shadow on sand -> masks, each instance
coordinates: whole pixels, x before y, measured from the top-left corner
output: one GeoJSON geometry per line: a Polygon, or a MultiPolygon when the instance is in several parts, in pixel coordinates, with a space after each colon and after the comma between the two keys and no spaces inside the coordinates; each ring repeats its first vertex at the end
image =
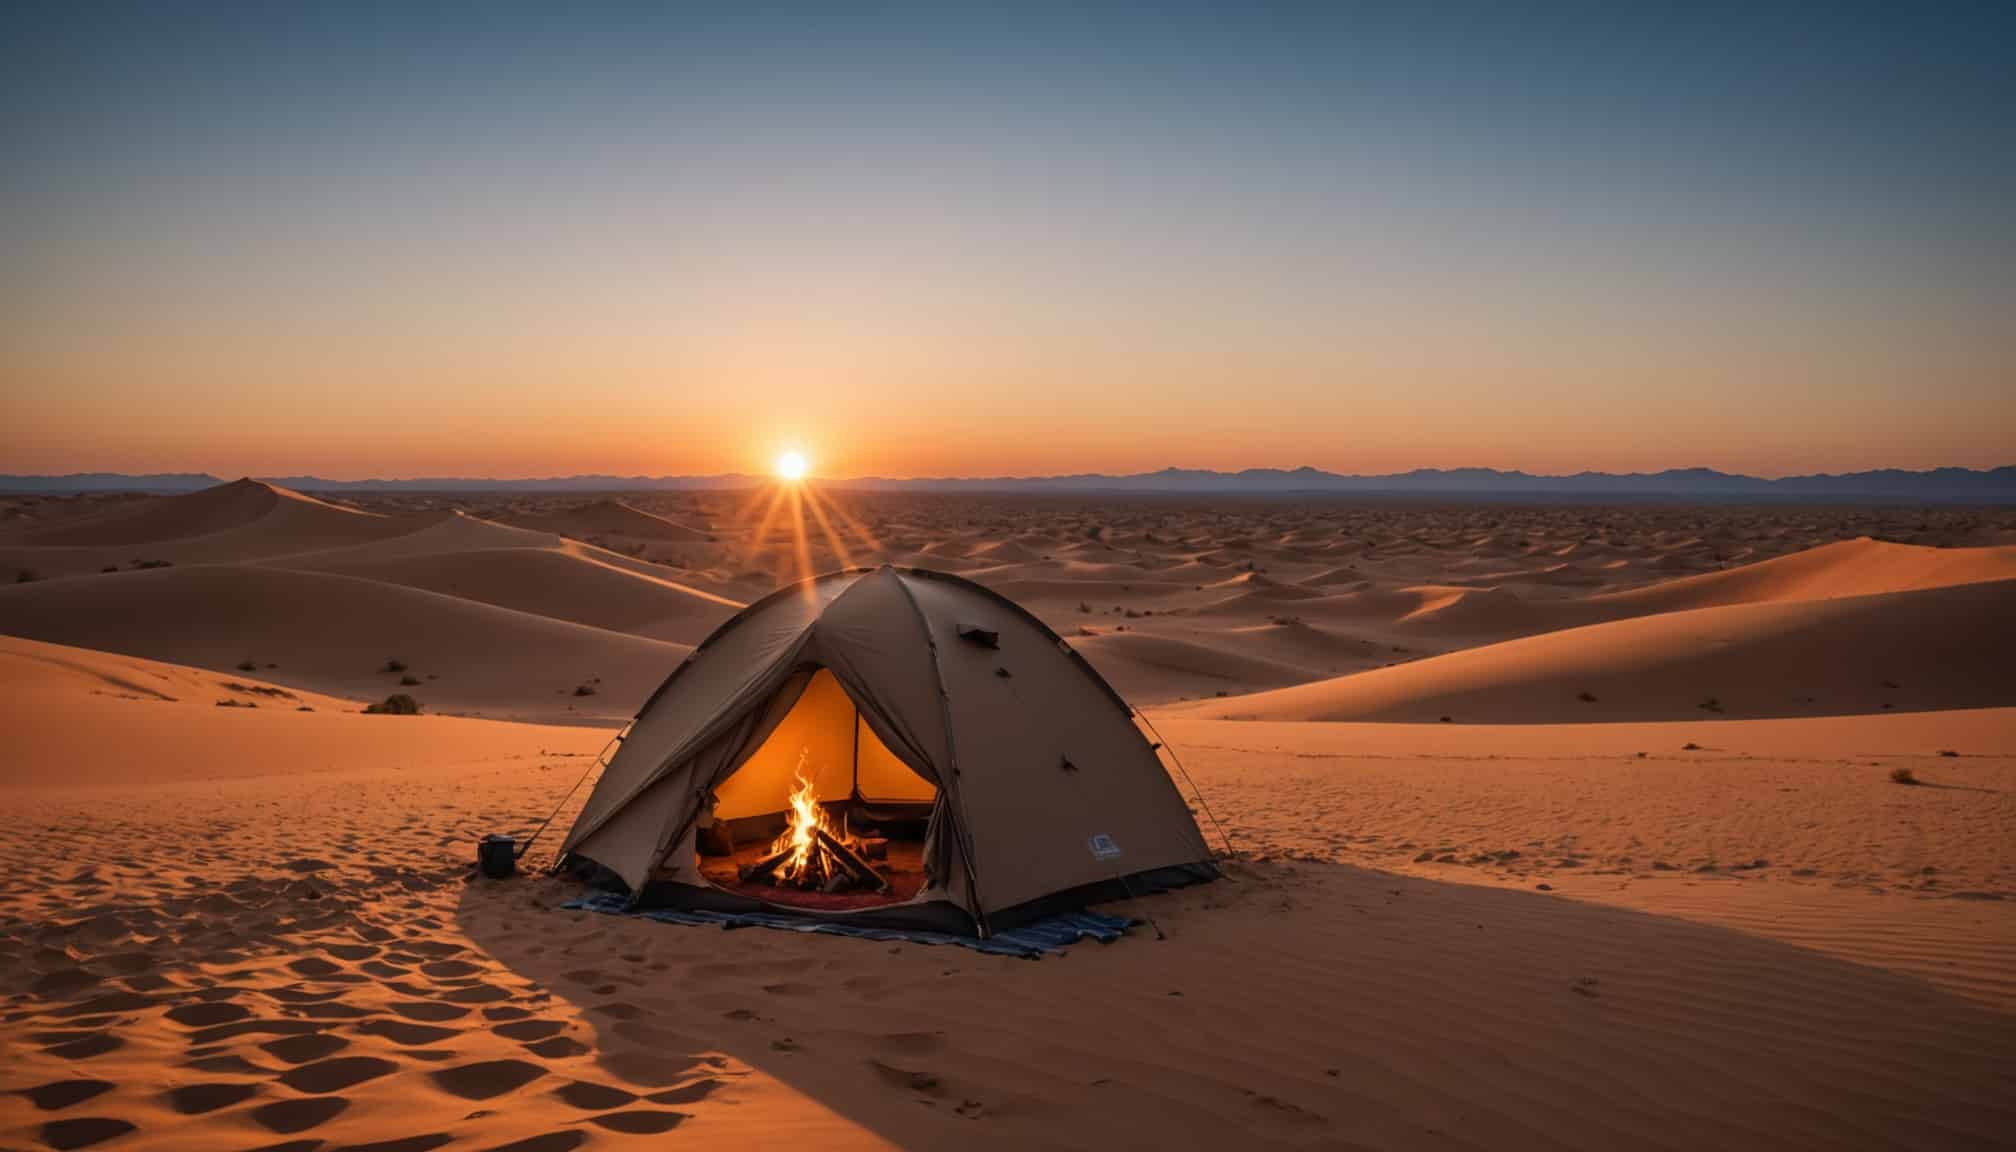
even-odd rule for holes
{"type": "Polygon", "coordinates": [[[1905,976],[1725,929],[1518,891],[1447,884],[1328,864],[1235,864],[1227,881],[1154,899],[1165,942],[1144,934],[1032,963],[964,951],[750,930],[721,932],[554,909],[573,891],[557,880],[470,885],[459,906],[461,928],[497,960],[577,1007],[594,1029],[596,1064],[615,1088],[688,1092],[696,1136],[718,1115],[747,1126],[762,1117],[713,1108],[760,1082],[813,1102],[869,1144],[877,1137],[906,1148],[1215,1146],[1430,1147],[1986,1147],[2016,1139],[2016,1018],[1905,976]]]}

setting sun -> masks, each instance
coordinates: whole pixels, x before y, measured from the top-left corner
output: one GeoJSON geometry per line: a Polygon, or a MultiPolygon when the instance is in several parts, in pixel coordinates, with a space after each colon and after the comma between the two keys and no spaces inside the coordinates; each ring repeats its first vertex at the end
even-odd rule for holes
{"type": "Polygon", "coordinates": [[[796,481],[802,479],[807,474],[809,463],[803,453],[796,451],[787,451],[778,457],[775,464],[775,471],[780,478],[787,481],[796,481]]]}

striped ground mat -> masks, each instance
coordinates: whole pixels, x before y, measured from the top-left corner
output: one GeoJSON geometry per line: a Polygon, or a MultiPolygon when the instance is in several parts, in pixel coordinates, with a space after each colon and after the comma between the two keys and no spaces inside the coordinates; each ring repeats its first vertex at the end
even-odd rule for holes
{"type": "Polygon", "coordinates": [[[624,896],[614,893],[600,893],[563,904],[561,908],[644,918],[671,924],[729,928],[760,927],[794,932],[845,936],[877,941],[960,946],[985,953],[1031,959],[1060,950],[1085,937],[1105,942],[1124,936],[1135,920],[1080,911],[1052,916],[984,939],[954,934],[875,927],[766,912],[732,912],[662,909],[626,909],[624,896]]]}

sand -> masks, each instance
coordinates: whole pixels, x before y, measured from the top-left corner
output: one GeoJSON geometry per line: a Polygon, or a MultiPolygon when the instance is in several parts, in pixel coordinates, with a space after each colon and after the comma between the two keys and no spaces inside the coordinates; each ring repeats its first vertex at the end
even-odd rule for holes
{"type": "Polygon", "coordinates": [[[828,499],[849,560],[929,561],[1017,594],[1144,706],[1207,800],[1206,835],[1227,840],[1227,881],[1127,905],[1159,928],[1032,963],[943,948],[672,927],[557,909],[576,889],[537,875],[483,882],[467,867],[480,833],[534,829],[692,642],[796,566],[840,559],[809,519],[803,547],[761,496],[380,497],[341,506],[243,484],[188,498],[20,502],[0,559],[39,578],[0,589],[0,713],[10,752],[0,780],[0,1147],[572,1149],[687,1137],[730,1147],[1950,1148],[2016,1146],[2016,701],[2006,669],[2013,581],[2009,517],[1996,512],[1800,508],[1482,508],[959,498],[828,499]],[[363,715],[362,703],[402,689],[423,701],[420,717],[363,715]]]}

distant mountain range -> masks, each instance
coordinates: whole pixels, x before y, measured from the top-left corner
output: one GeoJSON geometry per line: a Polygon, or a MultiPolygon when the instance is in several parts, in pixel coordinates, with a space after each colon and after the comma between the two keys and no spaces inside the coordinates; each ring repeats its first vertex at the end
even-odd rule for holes
{"type": "MultiPolygon", "coordinates": [[[[1381,475],[1348,475],[1313,469],[1253,469],[1231,472],[1172,468],[1130,475],[1085,474],[1039,477],[828,479],[824,486],[869,491],[1077,493],[1447,495],[1451,497],[1789,499],[1890,499],[1943,502],[2016,503],[2016,465],[1984,470],[1945,468],[1917,472],[1893,469],[1770,479],[1697,468],[1622,474],[1591,472],[1552,476],[1484,468],[1428,469],[1381,475]]],[[[283,487],[312,492],[583,492],[742,489],[769,483],[770,477],[742,474],[706,476],[632,476],[588,475],[535,479],[425,478],[340,481],[305,475],[261,478],[283,487]]],[[[0,475],[0,491],[38,493],[134,491],[166,493],[193,491],[224,482],[208,474],[149,474],[85,473],[59,476],[0,475]]]]}

